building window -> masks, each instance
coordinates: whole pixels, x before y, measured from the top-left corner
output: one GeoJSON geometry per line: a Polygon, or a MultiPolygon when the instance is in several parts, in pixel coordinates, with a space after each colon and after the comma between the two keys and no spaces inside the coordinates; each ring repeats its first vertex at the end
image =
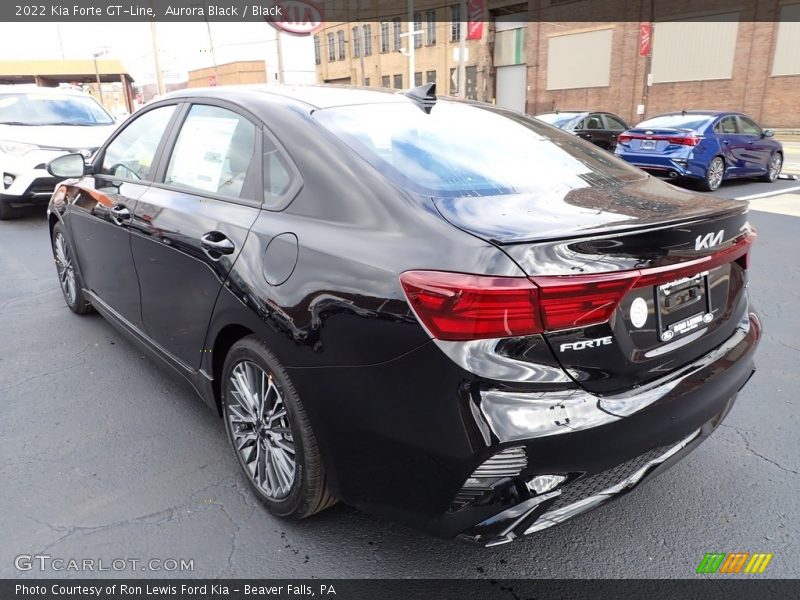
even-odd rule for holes
{"type": "Polygon", "coordinates": [[[436,77],[437,73],[435,70],[431,70],[426,72],[426,83],[436,83],[436,77]]]}
{"type": "Polygon", "coordinates": [[[401,74],[398,74],[394,75],[394,88],[397,89],[402,89],[403,87],[403,75],[401,74]]]}
{"type": "Polygon", "coordinates": [[[452,5],[450,8],[451,13],[450,26],[450,41],[459,41],[460,37],[460,23],[461,19],[460,10],[460,5],[452,5]]]}
{"type": "Polygon", "coordinates": [[[352,47],[353,57],[359,57],[361,50],[360,30],[357,26],[352,28],[352,47]]]}
{"type": "Polygon", "coordinates": [[[386,75],[382,76],[381,85],[385,88],[390,88],[391,85],[390,80],[390,76],[386,75]]]}
{"type": "Polygon", "coordinates": [[[369,77],[365,77],[364,79],[364,83],[363,83],[365,87],[370,87],[370,79],[369,77]]]}
{"type": "Polygon", "coordinates": [[[345,45],[345,36],[343,30],[339,30],[337,33],[338,41],[338,60],[344,60],[346,56],[345,45]]]}
{"type": "Polygon", "coordinates": [[[315,64],[321,64],[321,54],[320,39],[317,34],[314,38],[314,42],[315,64]]]}
{"type": "Polygon", "coordinates": [[[332,32],[327,34],[328,58],[329,61],[335,61],[335,51],[334,36],[332,32]]]}
{"type": "Polygon", "coordinates": [[[371,25],[367,24],[363,25],[364,49],[364,55],[368,56],[372,55],[372,44],[371,29],[371,25]]]}
{"type": "Polygon", "coordinates": [[[419,49],[422,45],[422,37],[423,33],[422,26],[422,18],[420,12],[415,12],[414,14],[413,33],[414,47],[419,49]]]}
{"type": "Polygon", "coordinates": [[[415,72],[414,79],[414,86],[421,86],[423,81],[422,76],[422,72],[415,72]]]}
{"type": "MultiPolygon", "coordinates": [[[[609,85],[613,32],[613,27],[601,30],[554,36],[548,40],[547,73],[547,90],[605,87],[609,85]]],[[[663,37],[660,28],[659,36],[663,37]]]]}
{"type": "Polygon", "coordinates": [[[430,46],[436,44],[436,9],[432,10],[428,10],[426,15],[427,17],[427,27],[426,44],[430,46]]]}
{"type": "Polygon", "coordinates": [[[385,53],[389,51],[389,26],[388,22],[381,22],[381,40],[380,38],[381,46],[381,53],[385,53]]]}
{"type": "Polygon", "coordinates": [[[393,48],[395,51],[399,51],[401,47],[401,34],[402,30],[400,18],[396,17],[392,19],[393,31],[393,48]]]}
{"type": "Polygon", "coordinates": [[[781,8],[780,18],[778,26],[777,37],[773,60],[772,75],[777,76],[793,75],[800,74],[800,53],[797,49],[798,40],[800,40],[800,4],[787,4],[781,8]]]}
{"type": "Polygon", "coordinates": [[[653,39],[652,62],[652,83],[730,79],[732,77],[738,32],[739,13],[729,13],[695,19],[664,22],[656,24],[657,32],[653,39]]]}

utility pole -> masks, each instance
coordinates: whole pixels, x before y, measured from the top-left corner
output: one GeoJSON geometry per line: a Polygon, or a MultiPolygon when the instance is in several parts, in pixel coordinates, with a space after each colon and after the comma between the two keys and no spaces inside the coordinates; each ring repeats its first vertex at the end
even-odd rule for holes
{"type": "Polygon", "coordinates": [[[463,99],[466,98],[466,67],[465,62],[466,40],[468,22],[466,18],[467,9],[466,0],[461,0],[460,5],[460,21],[459,25],[460,29],[459,42],[458,79],[458,97],[463,99]]]}
{"type": "Polygon", "coordinates": [[[104,106],[104,102],[101,79],[99,72],[98,63],[97,58],[103,53],[99,52],[95,52],[91,55],[93,55],[94,67],[100,102],[100,104],[104,106]]]}
{"type": "Polygon", "coordinates": [[[217,60],[216,62],[215,52],[211,30],[210,26],[210,22],[206,19],[207,34],[208,38],[214,74],[215,85],[219,85],[217,66],[217,60]]]}
{"type": "Polygon", "coordinates": [[[284,71],[283,60],[282,45],[281,34],[280,30],[275,29],[277,51],[278,71],[278,80],[280,84],[284,84],[284,71]]]}
{"type": "Polygon", "coordinates": [[[156,21],[151,21],[150,25],[151,29],[151,38],[153,51],[154,63],[156,73],[157,91],[159,96],[164,94],[164,87],[160,63],[159,49],[157,41],[156,21]]]}
{"type": "Polygon", "coordinates": [[[649,36],[650,36],[648,53],[645,57],[645,69],[641,103],[643,110],[642,114],[639,116],[639,120],[643,120],[648,110],[652,73],[652,59],[655,24],[655,0],[651,0],[650,7],[649,36]]]}

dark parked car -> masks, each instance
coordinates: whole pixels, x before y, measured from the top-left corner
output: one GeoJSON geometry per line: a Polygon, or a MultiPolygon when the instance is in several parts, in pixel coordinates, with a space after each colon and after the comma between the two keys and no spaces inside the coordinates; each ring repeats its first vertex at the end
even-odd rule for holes
{"type": "Polygon", "coordinates": [[[606,150],[613,151],[616,147],[619,134],[628,129],[628,125],[619,116],[605,112],[575,111],[559,111],[551,113],[539,114],[536,118],[587,140],[606,150]]]}
{"type": "Polygon", "coordinates": [[[619,137],[616,154],[627,161],[657,175],[693,180],[705,191],[717,190],[723,181],[734,178],[756,178],[768,182],[775,182],[783,166],[783,149],[780,143],[772,138],[772,130],[762,130],[750,117],[737,113],[714,111],[683,111],[657,116],[642,122],[619,137]]]}
{"type": "Polygon", "coordinates": [[[48,210],[56,266],[66,301],[75,314],[95,309],[142,347],[189,380],[207,404],[222,416],[234,453],[254,492],[276,516],[307,517],[339,500],[445,537],[461,536],[486,545],[503,543],[563,521],[619,495],[683,457],[717,428],[751,374],[760,327],[746,294],[748,254],[753,237],[744,204],[702,197],[665,184],[609,154],[531,118],[489,105],[437,99],[431,85],[404,93],[313,87],[218,88],[175,92],[133,114],[87,165],[78,154],[54,159],[48,168],[57,177],[74,177],[57,188],[48,210]]]}

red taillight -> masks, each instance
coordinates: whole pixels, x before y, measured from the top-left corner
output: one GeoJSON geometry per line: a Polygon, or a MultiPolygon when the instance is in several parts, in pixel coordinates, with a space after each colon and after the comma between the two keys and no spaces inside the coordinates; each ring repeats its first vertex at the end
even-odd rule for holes
{"type": "Polygon", "coordinates": [[[532,278],[540,289],[540,305],[544,330],[558,330],[604,322],[610,318],[620,301],[633,286],[638,278],[638,271],[624,271],[626,272],[588,275],[566,276],[545,276],[532,278]]]}
{"type": "Polygon", "coordinates": [[[468,340],[529,335],[542,332],[537,305],[538,290],[530,280],[524,277],[495,277],[433,271],[408,271],[399,276],[402,286],[409,301],[417,316],[435,338],[442,340],[468,340]]]}
{"type": "Polygon", "coordinates": [[[651,140],[666,140],[669,144],[680,145],[695,146],[700,143],[701,139],[692,135],[671,136],[657,135],[646,135],[622,134],[618,136],[618,142],[627,144],[629,142],[634,139],[651,140]]]}
{"type": "Polygon", "coordinates": [[[668,142],[671,144],[693,146],[699,145],[700,139],[693,136],[673,136],[667,138],[668,142]]]}
{"type": "Polygon", "coordinates": [[[519,336],[597,324],[608,321],[624,296],[633,288],[651,287],[694,275],[734,261],[747,269],[747,256],[756,233],[751,232],[729,247],[714,254],[677,264],[619,272],[583,275],[520,277],[496,277],[434,271],[408,271],[400,275],[402,287],[416,315],[436,339],[457,341],[519,336]]]}

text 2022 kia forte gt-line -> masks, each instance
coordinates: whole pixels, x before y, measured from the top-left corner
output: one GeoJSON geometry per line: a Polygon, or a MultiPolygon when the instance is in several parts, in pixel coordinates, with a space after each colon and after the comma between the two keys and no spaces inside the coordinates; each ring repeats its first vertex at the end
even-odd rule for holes
{"type": "Polygon", "coordinates": [[[97,153],[89,166],[77,154],[57,159],[48,166],[56,176],[74,177],[56,189],[48,211],[55,259],[66,302],[76,314],[94,309],[190,381],[205,401],[221,415],[243,474],[272,514],[305,518],[338,500],[445,537],[461,536],[486,545],[500,544],[555,524],[624,493],[689,452],[718,426],[751,374],[760,327],[746,294],[748,254],[754,236],[743,204],[696,196],[663,183],[585,141],[529,117],[492,106],[436,98],[431,85],[404,93],[308,86],[187,90],[169,95],[134,114],[97,153]]]}

